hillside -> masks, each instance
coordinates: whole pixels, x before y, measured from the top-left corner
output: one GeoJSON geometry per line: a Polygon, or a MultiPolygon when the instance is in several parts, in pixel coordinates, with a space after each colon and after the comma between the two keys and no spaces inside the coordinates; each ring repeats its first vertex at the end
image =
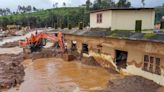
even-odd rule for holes
{"type": "Polygon", "coordinates": [[[31,26],[35,26],[40,27],[50,26],[54,27],[54,25],[56,25],[60,26],[62,23],[66,28],[67,24],[71,24],[73,26],[78,26],[76,25],[80,22],[84,22],[84,24],[88,24],[89,20],[89,15],[88,10],[87,12],[85,8],[77,7],[67,7],[63,8],[59,8],[43,10],[37,12],[29,13],[16,14],[7,16],[1,16],[0,19],[0,25],[2,26],[6,26],[8,24],[15,24],[23,26],[27,26],[27,25],[31,26]]]}
{"type": "MultiPolygon", "coordinates": [[[[79,22],[83,22],[85,26],[89,24],[89,11],[82,7],[64,7],[62,8],[58,8],[43,10],[36,12],[28,13],[16,14],[5,16],[0,16],[0,26],[6,27],[5,26],[10,24],[11,25],[15,24],[18,25],[24,26],[39,27],[46,27],[44,26],[51,27],[62,27],[60,26],[67,27],[70,23],[72,27],[74,27],[78,26],[79,22]]],[[[155,8],[156,13],[155,22],[160,22],[162,20],[162,16],[164,16],[164,7],[160,7],[162,6],[155,8]]]]}

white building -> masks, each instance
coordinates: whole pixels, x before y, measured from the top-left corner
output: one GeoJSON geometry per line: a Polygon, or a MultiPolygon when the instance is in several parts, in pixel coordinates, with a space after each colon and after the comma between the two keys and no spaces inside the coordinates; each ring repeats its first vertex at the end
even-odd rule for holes
{"type": "Polygon", "coordinates": [[[152,29],[154,28],[155,14],[155,10],[152,8],[123,8],[119,9],[115,8],[110,8],[112,9],[108,9],[98,10],[90,12],[90,27],[93,28],[111,28],[111,30],[147,30],[152,29]],[[135,26],[139,26],[139,28],[137,27],[135,26]]]}

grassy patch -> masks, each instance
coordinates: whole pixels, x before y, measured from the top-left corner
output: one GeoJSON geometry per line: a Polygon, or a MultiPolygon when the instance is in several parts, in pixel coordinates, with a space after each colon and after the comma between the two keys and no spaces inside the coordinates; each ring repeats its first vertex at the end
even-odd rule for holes
{"type": "Polygon", "coordinates": [[[114,37],[118,37],[118,34],[116,33],[112,33],[111,36],[114,37]]]}
{"type": "Polygon", "coordinates": [[[113,30],[113,32],[133,32],[135,30],[113,30]]]}
{"type": "Polygon", "coordinates": [[[150,38],[156,36],[156,34],[152,33],[145,33],[144,36],[146,38],[150,38]]]}

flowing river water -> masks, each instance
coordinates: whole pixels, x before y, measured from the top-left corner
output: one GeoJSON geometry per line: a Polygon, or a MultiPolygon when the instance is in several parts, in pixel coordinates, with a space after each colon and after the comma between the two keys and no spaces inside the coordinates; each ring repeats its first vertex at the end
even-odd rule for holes
{"type": "Polygon", "coordinates": [[[108,82],[108,81],[110,78],[110,74],[104,69],[100,67],[88,66],[74,61],[72,62],[68,62],[61,60],[63,59],[51,58],[47,58],[45,59],[39,59],[34,61],[30,60],[25,60],[23,63],[25,67],[26,67],[25,72],[24,82],[18,87],[13,88],[7,91],[8,92],[80,92],[82,91],[87,92],[91,90],[95,90],[104,88],[108,82]]]}

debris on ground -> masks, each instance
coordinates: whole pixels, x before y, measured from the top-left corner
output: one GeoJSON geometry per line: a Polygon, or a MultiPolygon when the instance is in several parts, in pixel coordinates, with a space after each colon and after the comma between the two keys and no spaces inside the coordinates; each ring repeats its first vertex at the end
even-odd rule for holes
{"type": "MultiPolygon", "coordinates": [[[[25,74],[24,72],[24,68],[21,62],[26,59],[34,59],[32,60],[43,58],[49,58],[54,57],[61,58],[69,60],[70,58],[71,60],[75,59],[81,63],[84,64],[94,66],[102,66],[104,65],[99,63],[101,62],[106,62],[104,59],[104,61],[100,59],[96,59],[93,57],[92,56],[88,57],[82,57],[80,53],[74,52],[68,52],[66,56],[64,55],[59,51],[53,47],[49,47],[51,48],[44,48],[40,51],[31,53],[30,50],[28,51],[27,52],[25,48],[23,53],[17,55],[11,54],[4,54],[0,55],[0,89],[5,88],[9,88],[13,87],[22,82],[23,82],[23,78],[25,74]],[[72,56],[68,57],[70,53],[72,56]]],[[[111,79],[107,85],[107,87],[106,89],[93,91],[94,92],[155,92],[158,88],[162,87],[156,83],[152,81],[139,76],[126,76],[123,78],[118,78],[115,76],[120,74],[117,73],[119,72],[114,71],[114,67],[110,67],[113,66],[109,64],[110,68],[105,66],[104,68],[107,69],[108,72],[111,73],[111,76],[116,78],[117,79],[111,79]]],[[[2,47],[8,48],[17,46],[19,44],[16,42],[11,42],[3,45],[2,47]]],[[[103,64],[107,65],[105,63],[103,64]]]]}
{"type": "Polygon", "coordinates": [[[106,89],[105,90],[93,91],[96,92],[156,92],[161,86],[157,84],[151,80],[149,80],[139,76],[127,76],[122,79],[109,80],[109,82],[106,89]]]}
{"type": "Polygon", "coordinates": [[[62,54],[54,49],[52,48],[43,48],[42,50],[38,52],[33,52],[32,54],[29,50],[29,53],[24,53],[24,57],[23,55],[24,59],[34,59],[32,60],[43,58],[47,58],[56,57],[60,57],[58,58],[62,57],[62,54]]]}
{"type": "Polygon", "coordinates": [[[95,57],[83,57],[83,60],[82,58],[81,63],[88,65],[96,66],[100,66],[100,64],[96,62],[97,61],[93,58],[95,57]]]}
{"type": "Polygon", "coordinates": [[[23,62],[23,55],[21,54],[16,55],[12,54],[3,54],[1,55],[0,56],[0,89],[7,89],[15,86],[21,83],[22,81],[23,83],[23,78],[25,74],[24,72],[24,68],[22,64],[20,63],[23,62]]]}

